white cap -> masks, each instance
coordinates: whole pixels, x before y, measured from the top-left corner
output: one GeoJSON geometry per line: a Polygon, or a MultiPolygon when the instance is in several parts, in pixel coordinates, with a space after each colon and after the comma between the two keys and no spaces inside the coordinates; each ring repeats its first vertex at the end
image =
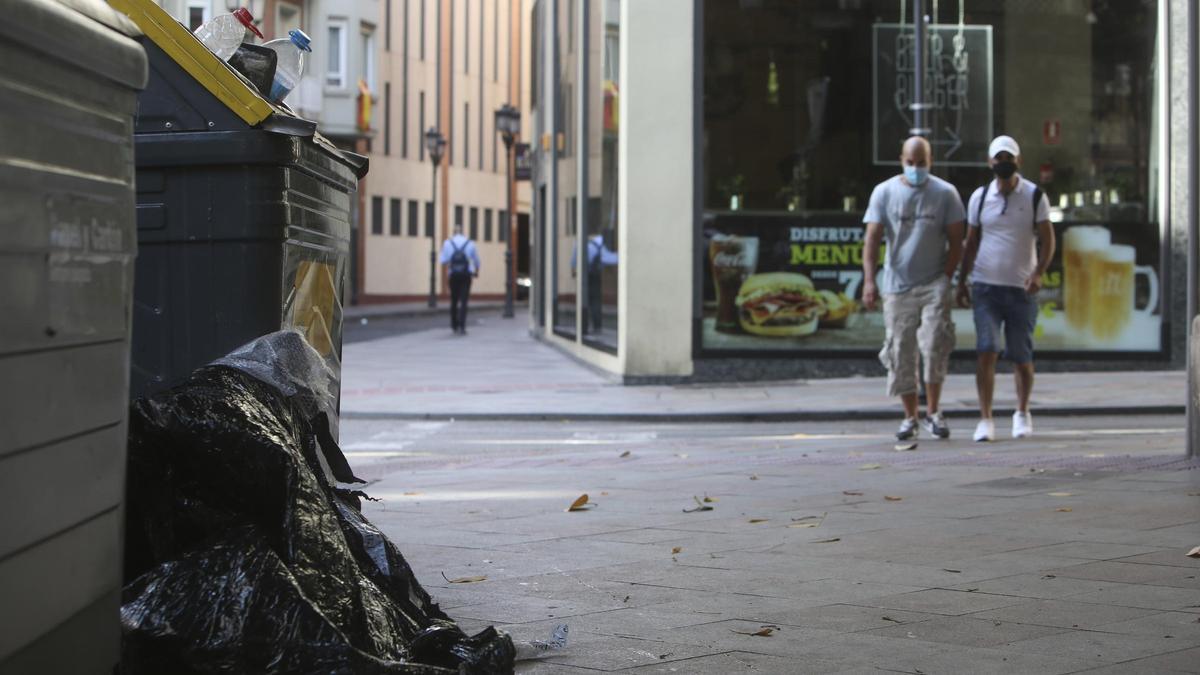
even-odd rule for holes
{"type": "Polygon", "coordinates": [[[988,151],[988,158],[994,158],[1001,152],[1008,152],[1015,157],[1020,156],[1020,149],[1018,143],[1011,137],[1007,135],[1002,135],[997,137],[990,143],[988,151]]]}

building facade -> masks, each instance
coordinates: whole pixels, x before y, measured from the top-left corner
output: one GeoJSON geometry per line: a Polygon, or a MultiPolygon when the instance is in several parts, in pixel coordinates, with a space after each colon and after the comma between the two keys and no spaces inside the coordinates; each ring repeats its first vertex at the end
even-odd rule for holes
{"type": "MultiPolygon", "coordinates": [[[[1195,143],[1195,111],[1188,94],[1196,63],[1187,28],[1197,9],[1179,0],[1097,3],[1080,0],[924,0],[924,41],[915,40],[913,0],[655,0],[540,0],[532,6],[533,251],[531,326],[535,335],[628,381],[754,379],[881,372],[882,316],[861,306],[863,215],[873,186],[898,172],[899,147],[912,128],[923,128],[934,149],[933,173],[955,184],[964,201],[991,178],[985,150],[992,137],[1006,132],[1022,144],[1022,175],[1040,185],[1050,201],[1060,249],[1043,281],[1036,340],[1039,369],[1181,368],[1185,360],[1187,238],[1197,177],[1186,150],[1195,143]],[[776,302],[751,304],[746,289],[771,280],[790,286],[776,302]]],[[[955,309],[957,369],[971,369],[975,329],[969,309],[955,309]]]]}
{"type": "MultiPolygon", "coordinates": [[[[472,290],[473,297],[504,297],[505,252],[510,236],[520,249],[521,213],[528,213],[528,187],[519,187],[512,196],[517,217],[508,218],[508,164],[503,141],[495,129],[494,112],[506,103],[527,111],[529,86],[520,64],[527,63],[529,16],[524,0],[380,0],[383,4],[383,33],[379,42],[380,94],[372,120],[371,177],[364,190],[365,208],[359,253],[359,303],[424,300],[430,293],[431,255],[458,223],[477,244],[483,269],[472,290]],[[435,174],[425,143],[425,131],[435,127],[448,141],[435,174]]],[[[432,267],[436,293],[444,297],[449,291],[441,264],[432,267]]],[[[522,125],[528,129],[528,115],[523,115],[522,125]]]]}

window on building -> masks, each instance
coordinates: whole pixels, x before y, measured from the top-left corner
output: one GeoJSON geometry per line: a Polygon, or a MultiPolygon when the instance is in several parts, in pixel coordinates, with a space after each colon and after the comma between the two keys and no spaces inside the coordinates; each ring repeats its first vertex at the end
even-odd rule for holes
{"type": "Polygon", "coordinates": [[[327,55],[326,64],[326,85],[331,87],[342,88],[346,86],[347,33],[345,20],[332,20],[328,27],[326,50],[327,55]]]}
{"type": "MultiPolygon", "coordinates": [[[[426,130],[425,125],[425,91],[419,91],[418,111],[419,125],[417,131],[417,138],[419,149],[419,161],[425,162],[426,146],[424,136],[426,130]]],[[[407,135],[409,129],[406,128],[404,133],[407,135]]]]}
{"type": "Polygon", "coordinates": [[[389,203],[390,209],[390,234],[393,236],[400,236],[402,232],[401,212],[402,200],[395,198],[391,198],[389,203]]]}
{"type": "Polygon", "coordinates": [[[455,226],[460,227],[464,226],[464,207],[460,205],[455,205],[454,215],[455,213],[454,222],[455,226]]]}
{"type": "Polygon", "coordinates": [[[363,66],[363,80],[366,84],[369,91],[373,93],[376,91],[375,77],[376,73],[375,32],[374,26],[366,24],[362,24],[360,28],[362,53],[361,58],[363,66]]]}
{"type": "Polygon", "coordinates": [[[372,197],[371,206],[371,233],[375,235],[382,235],[384,230],[383,220],[384,202],[383,197],[372,197]]]}
{"type": "Polygon", "coordinates": [[[384,141],[384,156],[390,155],[391,127],[391,110],[390,83],[386,81],[384,85],[383,102],[383,111],[384,141]]]}
{"type": "Polygon", "coordinates": [[[470,219],[469,220],[470,238],[475,241],[479,236],[479,209],[476,207],[470,207],[469,212],[470,219]]]}
{"type": "Polygon", "coordinates": [[[469,103],[464,103],[464,114],[462,130],[463,140],[462,144],[463,150],[463,166],[469,168],[469,140],[470,118],[470,107],[469,103]]]}
{"type": "Polygon", "coordinates": [[[391,28],[392,6],[392,0],[385,0],[385,51],[391,52],[391,28]]]}
{"type": "Polygon", "coordinates": [[[410,237],[417,237],[419,230],[419,202],[416,200],[408,200],[408,226],[407,230],[410,237]]]}
{"type": "Polygon", "coordinates": [[[470,53],[469,55],[470,33],[470,7],[469,3],[464,7],[463,14],[463,24],[464,28],[463,39],[463,73],[469,73],[470,53]]]}
{"type": "Polygon", "coordinates": [[[425,201],[425,229],[424,236],[427,237],[435,237],[435,211],[433,201],[425,201]]]}
{"type": "Polygon", "coordinates": [[[210,3],[206,0],[189,0],[187,4],[187,13],[189,30],[194,31],[201,25],[209,20],[210,16],[210,3]]]}
{"type": "Polygon", "coordinates": [[[424,61],[426,51],[425,47],[426,41],[426,35],[428,28],[426,21],[426,4],[427,0],[420,0],[419,33],[419,56],[420,60],[424,61]]]}
{"type": "Polygon", "coordinates": [[[509,231],[511,226],[508,217],[508,212],[502,209],[498,211],[498,217],[497,221],[498,227],[498,235],[497,240],[501,242],[507,242],[509,231]]]}
{"type": "Polygon", "coordinates": [[[403,0],[403,34],[402,47],[403,51],[402,62],[403,76],[402,89],[402,127],[403,131],[401,139],[401,157],[407,159],[408,155],[409,127],[409,62],[410,55],[409,20],[409,0],[403,0]]]}
{"type": "Polygon", "coordinates": [[[493,210],[489,208],[484,210],[484,241],[492,241],[493,223],[493,210]]]}
{"type": "Polygon", "coordinates": [[[493,56],[493,81],[498,83],[498,56],[499,52],[498,48],[499,40],[499,26],[501,22],[501,17],[499,13],[499,0],[493,0],[493,10],[494,16],[492,36],[493,56]]]}

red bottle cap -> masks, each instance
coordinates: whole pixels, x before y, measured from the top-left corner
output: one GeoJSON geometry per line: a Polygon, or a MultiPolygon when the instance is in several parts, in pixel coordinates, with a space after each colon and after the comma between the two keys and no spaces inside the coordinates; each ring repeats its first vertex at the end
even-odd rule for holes
{"type": "Polygon", "coordinates": [[[265,39],[264,36],[257,27],[253,24],[253,17],[247,8],[242,7],[235,10],[233,14],[245,27],[253,32],[259,39],[265,39]]]}

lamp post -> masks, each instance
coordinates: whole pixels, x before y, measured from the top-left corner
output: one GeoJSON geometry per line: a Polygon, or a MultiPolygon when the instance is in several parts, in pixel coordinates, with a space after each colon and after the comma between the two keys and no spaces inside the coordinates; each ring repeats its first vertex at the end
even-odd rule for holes
{"type": "Polygon", "coordinates": [[[438,167],[446,146],[446,141],[443,135],[434,127],[430,127],[425,133],[426,148],[430,157],[432,169],[432,179],[431,202],[433,217],[430,223],[430,269],[428,307],[433,308],[437,307],[436,288],[436,241],[437,235],[436,226],[437,200],[436,196],[437,188],[437,175],[438,167]]]}
{"type": "Polygon", "coordinates": [[[506,177],[505,184],[507,196],[507,221],[500,226],[506,228],[505,268],[506,272],[505,299],[503,318],[512,318],[514,314],[513,263],[513,234],[511,224],[513,220],[513,196],[512,147],[515,139],[520,130],[520,111],[506,103],[495,111],[495,129],[501,134],[506,150],[506,177]]]}

